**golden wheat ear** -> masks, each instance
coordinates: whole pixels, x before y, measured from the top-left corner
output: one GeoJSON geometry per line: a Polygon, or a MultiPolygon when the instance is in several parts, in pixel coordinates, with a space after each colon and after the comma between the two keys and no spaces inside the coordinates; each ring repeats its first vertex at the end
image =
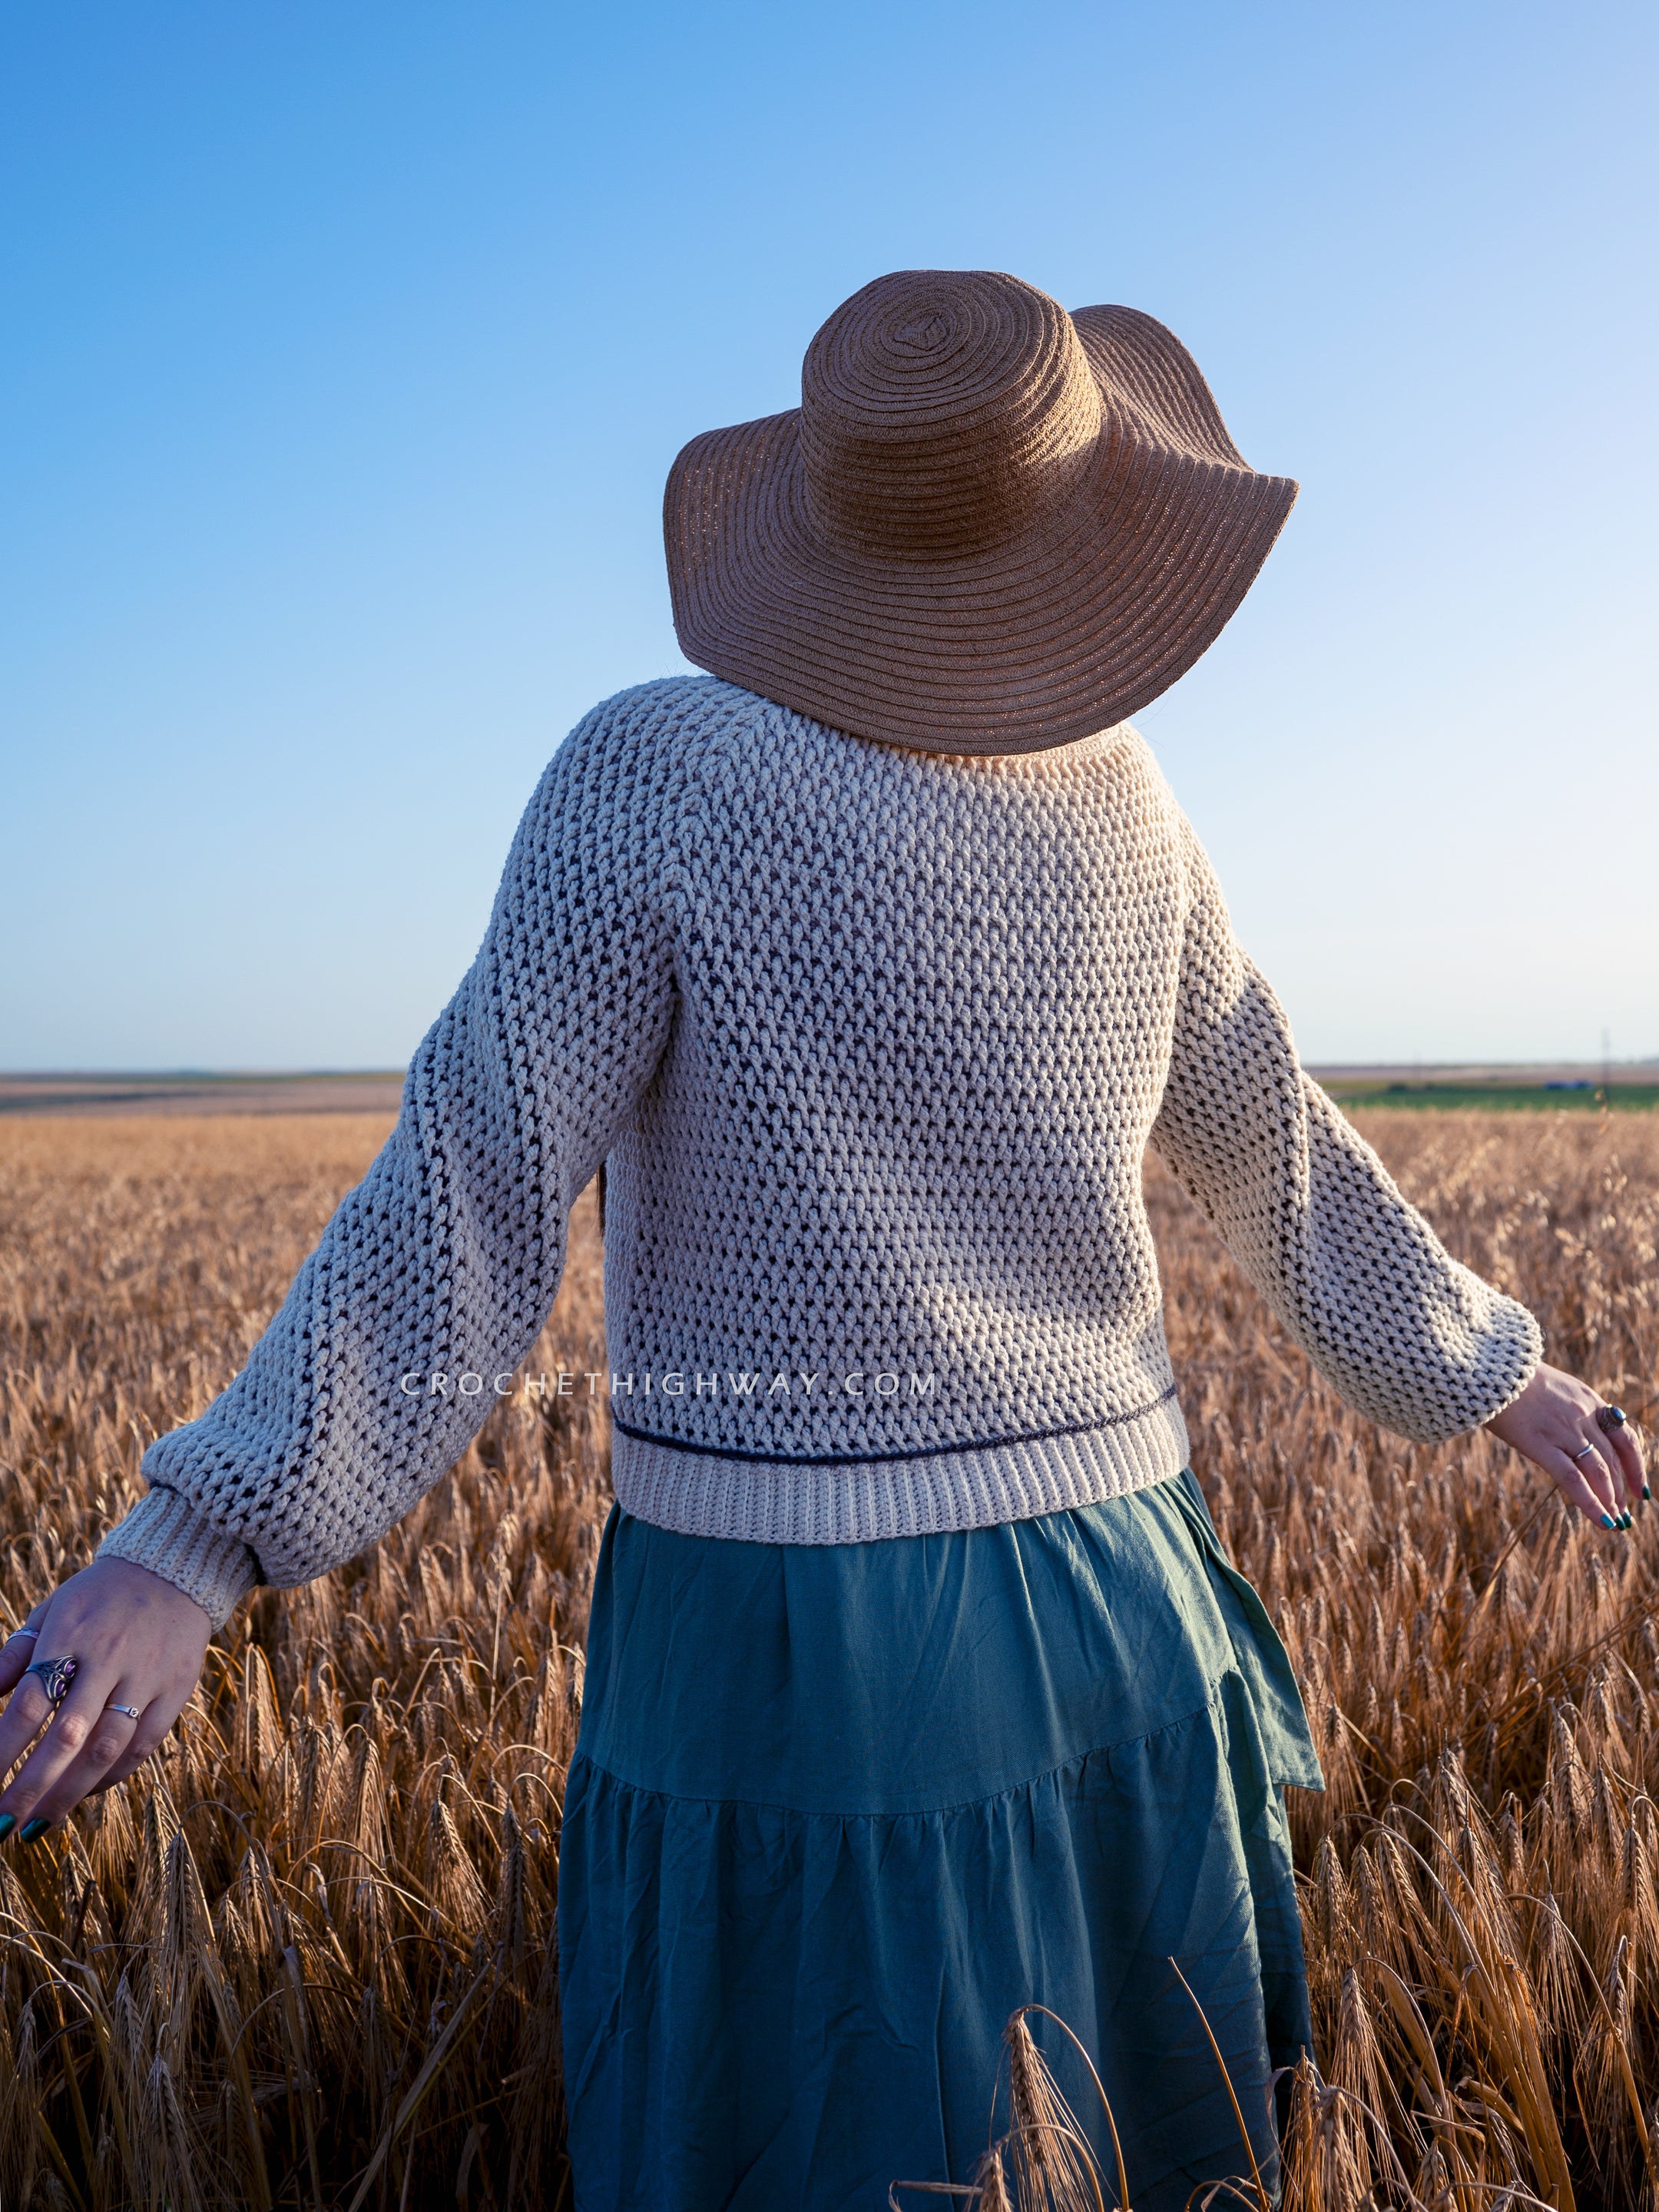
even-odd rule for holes
{"type": "MultiPolygon", "coordinates": [[[[1131,2212],[1115,2124],[1097,2074],[1083,2045],[1064,2021],[1044,2007],[1034,2004],[1017,2008],[1005,2026],[1003,2044],[1008,2066],[1011,2123],[1007,2131],[990,2142],[971,2185],[895,2182],[889,2190],[890,2212],[905,2212],[899,2192],[954,2196],[968,2199],[981,2212],[1108,2212],[1099,2169],[1086,2138],[1031,2033],[1025,2015],[1034,2012],[1054,2021],[1079,2051],[1101,2097],[1117,2154],[1120,2212],[1131,2212]]],[[[993,2128],[1001,2064],[993,2094],[993,2128]]]]}
{"type": "Polygon", "coordinates": [[[1008,2054],[1012,2124],[1007,2140],[1019,2212],[1105,2212],[1097,2166],[1081,2130],[1032,2036],[1025,2016],[1028,2009],[1046,2013],[1046,2008],[1021,2008],[1011,2016],[1004,2033],[1008,2054]]]}

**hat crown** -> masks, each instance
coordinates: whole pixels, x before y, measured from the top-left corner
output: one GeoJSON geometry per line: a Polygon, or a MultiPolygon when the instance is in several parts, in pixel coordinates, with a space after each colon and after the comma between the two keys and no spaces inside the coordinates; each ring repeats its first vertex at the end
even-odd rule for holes
{"type": "Polygon", "coordinates": [[[1101,433],[1101,394],[1070,315],[1037,289],[996,271],[899,271],[868,284],[836,310],[811,342],[803,365],[799,445],[813,519],[830,537],[863,554],[902,560],[947,560],[975,555],[1016,537],[1071,491],[1101,433]]]}

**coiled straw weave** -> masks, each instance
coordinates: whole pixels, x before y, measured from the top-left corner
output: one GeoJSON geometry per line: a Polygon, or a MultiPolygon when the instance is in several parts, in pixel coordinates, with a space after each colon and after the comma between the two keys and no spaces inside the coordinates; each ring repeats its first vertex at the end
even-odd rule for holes
{"type": "Polygon", "coordinates": [[[833,727],[913,747],[960,754],[1036,751],[1114,726],[1169,688],[1213,641],[1256,576],[1297,496],[1295,482],[1253,471],[1234,446],[1198,366],[1174,335],[1151,317],[1117,305],[1066,311],[1035,287],[995,271],[900,271],[869,283],[834,313],[806,349],[799,409],[697,436],[676,458],[666,489],[664,525],[676,628],[686,657],[715,674],[833,727]]]}

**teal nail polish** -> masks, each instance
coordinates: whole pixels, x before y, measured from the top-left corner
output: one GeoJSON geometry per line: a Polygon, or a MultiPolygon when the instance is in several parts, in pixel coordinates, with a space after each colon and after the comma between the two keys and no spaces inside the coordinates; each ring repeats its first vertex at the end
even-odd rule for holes
{"type": "Polygon", "coordinates": [[[1605,1528],[1611,1529],[1618,1525],[1611,1516],[1604,1511],[1601,1516],[1601,1525],[1605,1528]]]}
{"type": "Polygon", "coordinates": [[[1651,1498],[1651,1491],[1650,1486],[1645,1480],[1642,1486],[1642,1495],[1644,1500],[1651,1498]]]}
{"type": "Polygon", "coordinates": [[[1622,1514],[1622,1526],[1627,1530],[1633,1526],[1633,1516],[1626,1508],[1622,1514]]]}
{"type": "Polygon", "coordinates": [[[46,1819],[38,1817],[31,1820],[23,1826],[19,1834],[19,1842],[23,1844],[33,1841],[47,1829],[51,1824],[46,1819]]]}
{"type": "Polygon", "coordinates": [[[0,1841],[3,1841],[16,1824],[15,1816],[8,1814],[0,1816],[0,1841]]]}

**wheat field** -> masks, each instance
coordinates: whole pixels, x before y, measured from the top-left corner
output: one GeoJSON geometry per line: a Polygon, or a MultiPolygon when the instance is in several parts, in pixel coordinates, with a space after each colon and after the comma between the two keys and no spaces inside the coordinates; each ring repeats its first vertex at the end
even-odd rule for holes
{"type": "MultiPolygon", "coordinates": [[[[0,2212],[65,2208],[560,2208],[570,2201],[561,2141],[554,1920],[562,1783],[580,1714],[586,1605],[608,1492],[605,1401],[580,1378],[604,1370],[600,1252],[592,1188],[574,1210],[568,1271],[531,1372],[571,1372],[573,1391],[502,1403],[458,1470],[367,1558],[294,1595],[258,1594],[214,1647],[199,1693],[153,1766],[31,1847],[0,1849],[0,2212]]],[[[1378,1433],[1321,1386],[1180,1194],[1154,1167],[1147,1190],[1165,1271],[1168,1325],[1201,1479],[1222,1536],[1276,1617],[1303,1680],[1329,1789],[1291,1794],[1319,2051],[1297,2080],[1287,2149],[1286,2212],[1543,2204],[1659,2210],[1659,1552],[1650,1513],[1614,1535],[1568,1516],[1543,1478],[1485,1436],[1423,1449],[1378,1433]]],[[[388,1127],[379,1115],[12,1121],[0,1125],[0,1627],[82,1561],[134,1495],[144,1444],[201,1408],[239,1366],[337,1199],[364,1170],[388,1127]]],[[[1659,1117],[1375,1115],[1361,1124],[1455,1252],[1540,1313],[1551,1354],[1636,1411],[1651,1406],[1659,1346],[1659,1117]]]]}

